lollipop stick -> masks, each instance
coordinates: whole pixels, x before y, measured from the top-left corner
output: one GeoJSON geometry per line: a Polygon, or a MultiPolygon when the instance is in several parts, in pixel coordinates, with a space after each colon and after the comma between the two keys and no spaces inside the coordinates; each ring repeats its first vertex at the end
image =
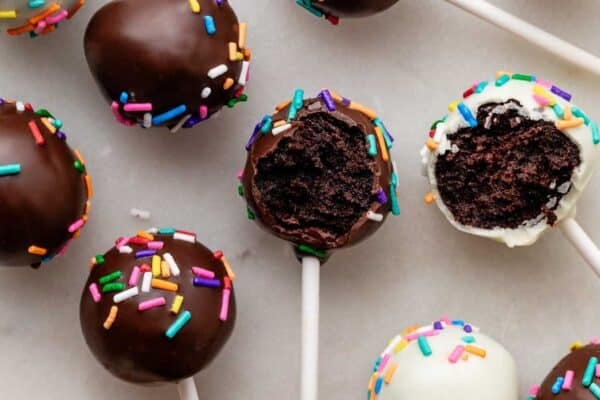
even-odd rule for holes
{"type": "Polygon", "coordinates": [[[180,399],[181,400],[199,400],[195,383],[193,377],[191,377],[181,381],[177,383],[177,387],[180,399]]]}
{"type": "Polygon", "coordinates": [[[483,0],[445,0],[450,3],[501,28],[513,33],[534,44],[573,64],[597,74],[600,74],[600,58],[593,55],[588,52],[565,41],[533,25],[502,10],[483,0]]]}
{"type": "Polygon", "coordinates": [[[316,400],[318,397],[318,359],[319,337],[319,304],[320,270],[320,260],[315,257],[307,256],[302,258],[302,350],[301,381],[301,400],[316,400]]]}
{"type": "Polygon", "coordinates": [[[578,223],[572,218],[567,218],[558,225],[561,231],[571,243],[576,248],[599,278],[600,276],[600,251],[578,223]]]}

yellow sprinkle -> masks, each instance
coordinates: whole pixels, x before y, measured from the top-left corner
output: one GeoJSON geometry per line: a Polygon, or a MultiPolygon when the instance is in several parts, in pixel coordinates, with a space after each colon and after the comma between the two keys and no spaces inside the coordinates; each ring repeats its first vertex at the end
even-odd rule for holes
{"type": "Polygon", "coordinates": [[[275,107],[276,111],[280,111],[284,109],[290,105],[291,103],[291,99],[289,99],[284,101],[275,107]]]}
{"type": "Polygon", "coordinates": [[[161,257],[157,255],[153,255],[152,258],[152,275],[153,277],[157,277],[161,275],[161,257]]]}
{"type": "Polygon", "coordinates": [[[562,120],[556,121],[555,125],[556,125],[557,129],[562,130],[579,127],[580,126],[584,124],[584,120],[581,118],[573,118],[575,119],[567,120],[562,120]]]}
{"type": "Polygon", "coordinates": [[[538,95],[543,97],[548,100],[550,104],[549,105],[551,106],[557,103],[555,99],[545,88],[538,84],[533,85],[533,92],[538,95]]]}
{"type": "Polygon", "coordinates": [[[382,131],[380,127],[375,127],[375,130],[376,136],[378,140],[379,146],[381,150],[382,158],[385,162],[389,160],[389,155],[388,151],[383,135],[382,131]]]}
{"type": "Polygon", "coordinates": [[[8,10],[6,11],[0,11],[0,19],[13,19],[17,18],[17,14],[16,10],[8,10]]]}
{"type": "Polygon", "coordinates": [[[392,380],[395,373],[399,365],[397,363],[393,362],[392,362],[391,366],[390,366],[385,374],[384,378],[384,382],[387,384],[389,384],[392,380]]]}
{"type": "Polygon", "coordinates": [[[468,357],[468,353],[465,352],[465,354],[464,352],[461,358],[464,361],[468,361],[469,355],[468,357]]]}
{"type": "Polygon", "coordinates": [[[340,103],[344,102],[343,101],[343,97],[336,92],[332,90],[330,90],[330,94],[331,94],[335,102],[340,103]]]}
{"type": "Polygon", "coordinates": [[[84,179],[86,184],[87,194],[88,199],[90,199],[92,198],[94,194],[92,182],[91,177],[88,175],[86,175],[84,179]]]}
{"type": "Polygon", "coordinates": [[[164,278],[170,278],[170,269],[168,264],[166,261],[162,261],[161,264],[161,277],[164,278]]]}
{"type": "Polygon", "coordinates": [[[438,143],[432,139],[430,138],[428,139],[427,139],[425,143],[430,152],[433,152],[437,150],[438,148],[438,143]]]}
{"type": "Polygon", "coordinates": [[[193,13],[200,13],[201,11],[201,6],[198,0],[189,0],[189,5],[193,13]]]}
{"type": "Polygon", "coordinates": [[[366,115],[369,119],[374,120],[377,116],[377,115],[375,111],[359,103],[352,101],[350,104],[349,108],[353,110],[358,111],[366,115]]]}
{"type": "Polygon", "coordinates": [[[152,288],[159,289],[167,291],[171,291],[176,292],[178,289],[178,285],[174,283],[159,279],[152,279],[151,284],[152,288]]]}
{"type": "Polygon", "coordinates": [[[236,61],[237,59],[237,47],[236,43],[232,42],[229,42],[229,60],[232,61],[236,61]]]}
{"type": "Polygon", "coordinates": [[[236,55],[236,60],[239,61],[243,60],[244,58],[244,54],[241,52],[237,52],[236,55]]]}
{"type": "Polygon", "coordinates": [[[41,118],[41,121],[46,128],[48,129],[51,134],[55,134],[56,130],[56,128],[51,124],[47,118],[41,118]]]}
{"type": "Polygon", "coordinates": [[[369,382],[368,389],[369,391],[373,391],[374,389],[375,384],[379,376],[380,375],[376,372],[372,374],[369,382]]]}
{"type": "Polygon", "coordinates": [[[569,104],[568,106],[566,106],[564,110],[564,114],[563,119],[566,120],[571,120],[573,119],[572,108],[569,104]]]}
{"type": "Polygon", "coordinates": [[[433,192],[428,192],[424,197],[424,202],[427,204],[432,204],[435,200],[435,196],[433,192]]]}
{"type": "Polygon", "coordinates": [[[241,50],[245,48],[246,37],[247,31],[247,23],[243,22],[239,23],[239,33],[238,46],[241,50]]]}
{"type": "Polygon", "coordinates": [[[496,72],[496,77],[494,78],[498,79],[504,75],[508,75],[508,76],[512,77],[513,73],[511,72],[506,71],[502,70],[500,70],[496,72]]]}
{"type": "Polygon", "coordinates": [[[145,231],[138,231],[136,234],[136,236],[146,239],[150,241],[152,241],[154,240],[154,236],[151,234],[145,231]]]}
{"type": "Polygon", "coordinates": [[[469,353],[483,358],[486,357],[486,352],[484,349],[474,346],[470,345],[466,345],[468,346],[465,346],[465,351],[469,353]]]}
{"type": "Polygon", "coordinates": [[[460,100],[456,100],[449,104],[448,109],[450,112],[454,112],[457,108],[457,107],[460,102],[460,100]]]}
{"type": "Polygon", "coordinates": [[[233,86],[234,82],[234,81],[231,77],[227,78],[223,85],[223,88],[226,90],[230,89],[233,86]]]}
{"type": "Polygon", "coordinates": [[[584,345],[581,341],[576,341],[572,343],[569,348],[571,352],[579,349],[585,346],[584,345]]]}
{"type": "Polygon", "coordinates": [[[48,249],[32,245],[28,248],[28,253],[42,256],[46,254],[48,249]]]}
{"type": "Polygon", "coordinates": [[[284,125],[288,122],[284,120],[280,120],[278,121],[277,121],[273,123],[273,127],[276,128],[284,125]]]}
{"type": "Polygon", "coordinates": [[[170,312],[174,314],[178,314],[182,305],[184,298],[184,297],[180,295],[176,295],[174,299],[171,307],[170,312]]]}
{"type": "Polygon", "coordinates": [[[407,347],[409,343],[406,339],[402,339],[395,347],[393,350],[394,352],[394,354],[396,354],[400,352],[405,348],[407,347]]]}
{"type": "Polygon", "coordinates": [[[86,201],[86,204],[84,212],[85,215],[89,215],[89,213],[91,209],[91,203],[90,201],[86,201]]]}
{"type": "Polygon", "coordinates": [[[222,262],[226,270],[226,272],[228,276],[232,281],[234,280],[236,275],[235,274],[231,266],[225,256],[224,255],[221,259],[222,262]]]}
{"type": "Polygon", "coordinates": [[[118,311],[118,307],[114,305],[113,305],[110,310],[109,314],[105,321],[103,325],[104,329],[109,330],[112,326],[116,319],[118,311]]]}

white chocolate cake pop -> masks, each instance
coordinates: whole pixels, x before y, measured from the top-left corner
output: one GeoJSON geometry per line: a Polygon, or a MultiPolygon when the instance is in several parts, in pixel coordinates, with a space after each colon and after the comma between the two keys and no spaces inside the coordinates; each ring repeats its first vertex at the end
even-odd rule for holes
{"type": "Polygon", "coordinates": [[[86,0],[0,0],[0,28],[7,30],[8,34],[13,36],[28,33],[33,37],[43,34],[53,32],[60,23],[74,16],[77,12],[84,4],[86,0]]]}
{"type": "Polygon", "coordinates": [[[463,99],[450,103],[448,115],[434,123],[421,154],[424,171],[431,184],[431,192],[424,197],[427,204],[435,201],[450,223],[461,231],[503,242],[511,247],[533,244],[547,228],[575,215],[575,205],[596,169],[600,154],[600,135],[597,124],[580,109],[571,103],[571,95],[551,83],[529,75],[499,72],[495,80],[476,83],[463,94],[463,99]]]}
{"type": "Polygon", "coordinates": [[[518,400],[518,384],[516,364],[506,349],[488,336],[479,333],[479,329],[461,320],[441,319],[428,326],[407,328],[402,334],[395,337],[377,359],[369,382],[367,400],[432,400],[436,399],[467,400],[518,400]]]}

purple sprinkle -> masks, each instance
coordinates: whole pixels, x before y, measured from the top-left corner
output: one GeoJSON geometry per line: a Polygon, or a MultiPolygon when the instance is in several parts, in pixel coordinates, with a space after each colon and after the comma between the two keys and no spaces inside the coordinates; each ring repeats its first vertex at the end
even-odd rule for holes
{"type": "Polygon", "coordinates": [[[56,132],[56,135],[59,140],[63,140],[63,142],[67,138],[65,133],[59,130],[59,131],[56,132]]]}
{"type": "Polygon", "coordinates": [[[136,259],[140,258],[149,257],[154,255],[158,252],[155,250],[140,250],[142,251],[138,251],[135,253],[135,257],[136,259]]]}
{"type": "Polygon", "coordinates": [[[201,122],[202,120],[200,117],[196,116],[192,116],[184,123],[183,128],[187,129],[190,128],[191,128],[201,122]]]}
{"type": "Polygon", "coordinates": [[[325,89],[320,94],[320,96],[323,100],[324,101],[327,108],[330,112],[336,110],[335,102],[330,93],[329,90],[325,89]]]}
{"type": "Polygon", "coordinates": [[[471,333],[473,330],[471,326],[472,325],[466,324],[463,329],[467,333],[471,333]]]}
{"type": "Polygon", "coordinates": [[[435,331],[436,330],[443,330],[443,326],[441,322],[440,321],[436,321],[433,326],[434,326],[435,331]]]}
{"type": "Polygon", "coordinates": [[[205,287],[214,288],[218,288],[222,285],[221,284],[220,280],[216,279],[210,279],[197,277],[193,277],[193,284],[194,286],[205,287]]]}
{"type": "Polygon", "coordinates": [[[262,127],[263,123],[261,122],[256,125],[254,130],[247,143],[245,147],[246,151],[249,151],[251,147],[254,143],[259,135],[259,133],[262,127]]]}
{"type": "Polygon", "coordinates": [[[0,98],[0,105],[4,105],[5,103],[4,99],[0,98]]]}
{"type": "Polygon", "coordinates": [[[343,97],[342,102],[345,106],[350,106],[351,102],[351,100],[347,98],[343,97]]]}
{"type": "Polygon", "coordinates": [[[386,204],[388,200],[387,196],[384,190],[380,188],[378,192],[377,193],[377,198],[379,203],[382,204],[386,204]]]}
{"type": "Polygon", "coordinates": [[[551,88],[551,92],[561,97],[567,101],[571,101],[572,97],[572,95],[553,85],[551,88]]]}

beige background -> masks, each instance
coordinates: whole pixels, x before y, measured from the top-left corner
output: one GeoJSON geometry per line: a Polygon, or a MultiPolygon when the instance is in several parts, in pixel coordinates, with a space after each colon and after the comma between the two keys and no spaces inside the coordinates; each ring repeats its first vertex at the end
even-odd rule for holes
{"type": "MultiPolygon", "coordinates": [[[[120,381],[107,374],[87,350],[79,330],[78,305],[89,257],[108,248],[116,237],[152,225],[172,225],[194,230],[209,247],[225,249],[238,273],[239,320],[232,339],[215,363],[196,377],[201,399],[238,400],[296,398],[298,391],[300,327],[300,269],[285,245],[246,220],[243,202],[237,197],[235,175],[246,156],[242,146],[256,121],[298,86],[311,93],[326,85],[377,109],[397,139],[393,153],[399,164],[402,216],[390,219],[374,238],[358,246],[338,253],[322,271],[321,399],[363,399],[372,361],[390,337],[409,324],[429,322],[443,314],[468,319],[505,344],[519,362],[522,391],[540,380],[573,340],[600,335],[598,281],[558,231],[550,232],[532,248],[513,249],[454,231],[436,208],[424,206],[422,198],[428,187],[420,174],[418,153],[430,123],[445,112],[446,106],[475,80],[491,77],[497,68],[540,75],[575,93],[575,101],[594,118],[600,118],[597,102],[600,96],[600,78],[575,68],[439,0],[400,1],[392,10],[375,18],[344,22],[337,29],[301,11],[291,0],[232,0],[240,18],[249,22],[249,43],[255,55],[248,93],[252,101],[190,131],[173,136],[166,131],[127,129],[116,124],[90,76],[82,52],[82,34],[92,13],[107,1],[92,0],[76,19],[50,37],[35,40],[0,38],[0,95],[29,101],[38,107],[46,107],[64,120],[71,144],[83,150],[97,189],[90,223],[67,257],[36,272],[25,269],[0,269],[0,399],[176,399],[174,386],[138,387],[120,381]],[[150,224],[128,216],[130,207],[147,208],[154,214],[150,224]]],[[[600,55],[600,3],[596,0],[501,0],[494,2],[600,55]]],[[[581,201],[578,220],[600,242],[599,178],[593,181],[581,201]]]]}

